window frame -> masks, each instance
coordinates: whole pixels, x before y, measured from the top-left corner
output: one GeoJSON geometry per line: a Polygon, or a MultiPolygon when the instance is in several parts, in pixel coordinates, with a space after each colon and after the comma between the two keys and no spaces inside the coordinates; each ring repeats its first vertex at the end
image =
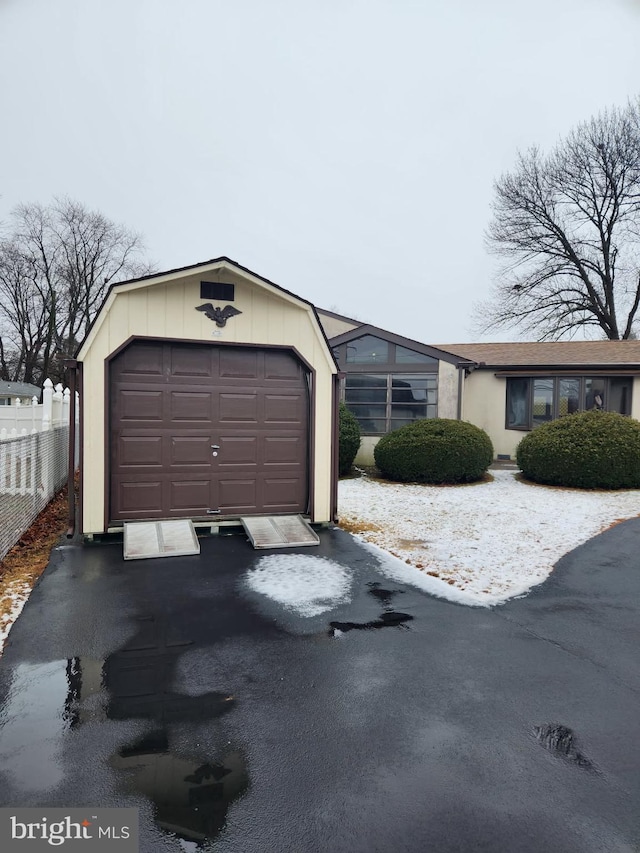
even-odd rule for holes
{"type": "Polygon", "coordinates": [[[572,379],[579,381],[578,412],[582,412],[587,410],[585,405],[587,380],[600,380],[604,386],[604,399],[602,409],[606,411],[611,411],[608,407],[611,396],[611,381],[627,380],[629,384],[628,407],[628,413],[621,413],[631,417],[633,392],[633,375],[600,374],[596,371],[582,374],[557,374],[541,373],[522,375],[506,376],[504,429],[525,432],[531,432],[537,425],[533,423],[534,384],[536,380],[551,380],[553,384],[552,393],[552,409],[550,422],[566,415],[559,415],[560,385],[562,380],[572,379]],[[526,397],[526,425],[509,425],[510,400],[511,398],[510,385],[511,380],[527,381],[528,386],[526,397]]]}
{"type": "MultiPolygon", "coordinates": [[[[424,371],[420,373],[406,371],[372,372],[366,375],[375,376],[384,376],[386,380],[385,390],[386,394],[385,402],[371,401],[370,406],[385,406],[385,418],[374,416],[370,420],[384,420],[385,426],[384,431],[367,430],[361,427],[361,435],[380,436],[392,431],[391,423],[395,420],[400,420],[409,423],[423,418],[409,419],[394,417],[394,408],[403,404],[393,400],[393,392],[398,389],[394,387],[394,381],[400,377],[412,379],[434,380],[434,388],[426,388],[426,397],[424,402],[406,403],[407,407],[425,406],[425,408],[434,407],[435,413],[432,417],[437,417],[438,409],[438,372],[424,371]],[[428,396],[431,391],[435,396],[435,402],[428,402],[428,396]]],[[[341,399],[355,416],[358,417],[357,411],[351,408],[347,399],[347,381],[349,376],[359,372],[347,371],[341,380],[341,399]]],[[[368,405],[363,401],[351,401],[353,406],[368,405]]],[[[372,385],[370,389],[365,388],[359,390],[382,390],[382,386],[377,386],[372,385]]]]}

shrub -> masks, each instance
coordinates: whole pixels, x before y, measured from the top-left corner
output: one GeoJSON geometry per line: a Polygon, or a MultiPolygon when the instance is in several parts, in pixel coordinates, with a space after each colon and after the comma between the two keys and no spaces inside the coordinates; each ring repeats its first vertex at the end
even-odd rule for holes
{"type": "Polygon", "coordinates": [[[377,468],[389,479],[405,482],[413,481],[436,484],[470,482],[481,478],[493,459],[493,448],[488,435],[481,429],[467,422],[438,418],[415,421],[383,436],[373,450],[377,468]]]}
{"type": "Polygon", "coordinates": [[[595,410],[569,415],[540,426],[521,440],[516,453],[517,462],[525,477],[539,483],[589,489],[598,488],[605,489],[640,488],[640,422],[616,413],[595,410]]]}
{"type": "Polygon", "coordinates": [[[352,465],[361,443],[359,424],[355,416],[342,401],[339,406],[339,473],[342,477],[350,472],[352,465]]]}

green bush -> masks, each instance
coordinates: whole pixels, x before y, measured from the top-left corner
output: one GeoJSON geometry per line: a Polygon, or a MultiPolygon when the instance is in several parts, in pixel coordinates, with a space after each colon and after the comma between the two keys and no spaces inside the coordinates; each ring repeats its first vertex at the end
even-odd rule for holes
{"type": "Polygon", "coordinates": [[[597,488],[604,489],[640,488],[640,422],[616,413],[596,410],[568,415],[540,426],[524,437],[518,446],[516,456],[518,465],[527,479],[545,484],[591,489],[597,488]]]}
{"type": "Polygon", "coordinates": [[[493,447],[488,435],[481,429],[467,422],[438,418],[415,421],[383,436],[373,450],[377,467],[386,478],[403,482],[420,482],[436,484],[470,482],[481,478],[493,459],[493,447]]]}
{"type": "Polygon", "coordinates": [[[339,474],[343,476],[349,473],[351,469],[361,441],[359,424],[355,416],[342,401],[339,406],[339,474]]]}

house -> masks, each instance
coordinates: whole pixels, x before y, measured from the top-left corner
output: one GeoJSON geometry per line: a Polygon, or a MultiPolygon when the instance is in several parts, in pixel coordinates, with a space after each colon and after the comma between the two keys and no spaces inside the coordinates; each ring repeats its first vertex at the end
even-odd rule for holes
{"type": "Polygon", "coordinates": [[[491,437],[496,455],[501,458],[514,458],[517,445],[524,434],[542,423],[572,412],[595,408],[619,412],[640,419],[640,341],[571,341],[565,342],[452,344],[429,346],[323,309],[317,311],[342,372],[341,397],[358,418],[363,436],[361,448],[356,461],[365,464],[373,463],[373,449],[381,435],[417,418],[438,417],[467,420],[484,429],[491,437]]]}
{"type": "Polygon", "coordinates": [[[69,363],[71,383],[80,389],[81,473],[79,530],[87,537],[119,529],[126,520],[189,518],[211,523],[250,515],[303,514],[313,523],[327,523],[335,518],[337,489],[336,418],[338,393],[337,366],[312,304],[227,258],[221,258],[112,285],[76,357],[69,363]]]}
{"type": "Polygon", "coordinates": [[[39,399],[41,391],[39,387],[28,383],[12,382],[2,380],[0,383],[0,406],[4,406],[15,405],[16,400],[20,400],[22,405],[31,405],[33,396],[39,399]]]}
{"type": "Polygon", "coordinates": [[[514,458],[516,448],[523,435],[543,423],[573,412],[597,408],[628,415],[640,420],[640,341],[611,341],[606,340],[521,343],[493,343],[446,345],[446,350],[475,363],[465,373],[462,413],[463,418],[485,429],[491,437],[497,456],[514,458]]]}

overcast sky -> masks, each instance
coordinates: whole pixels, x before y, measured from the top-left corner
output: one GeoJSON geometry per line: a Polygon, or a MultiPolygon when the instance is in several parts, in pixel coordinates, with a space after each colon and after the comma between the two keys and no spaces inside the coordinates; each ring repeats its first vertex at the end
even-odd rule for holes
{"type": "MultiPolygon", "coordinates": [[[[427,343],[471,341],[472,302],[488,294],[495,262],[484,247],[494,179],[513,165],[517,149],[537,144],[547,148],[579,121],[640,93],[640,0],[335,0],[0,0],[0,221],[20,202],[50,202],[55,195],[68,195],[143,233],[150,258],[163,270],[225,255],[318,305],[427,343]]],[[[516,339],[513,330],[492,339],[516,339]]]]}

